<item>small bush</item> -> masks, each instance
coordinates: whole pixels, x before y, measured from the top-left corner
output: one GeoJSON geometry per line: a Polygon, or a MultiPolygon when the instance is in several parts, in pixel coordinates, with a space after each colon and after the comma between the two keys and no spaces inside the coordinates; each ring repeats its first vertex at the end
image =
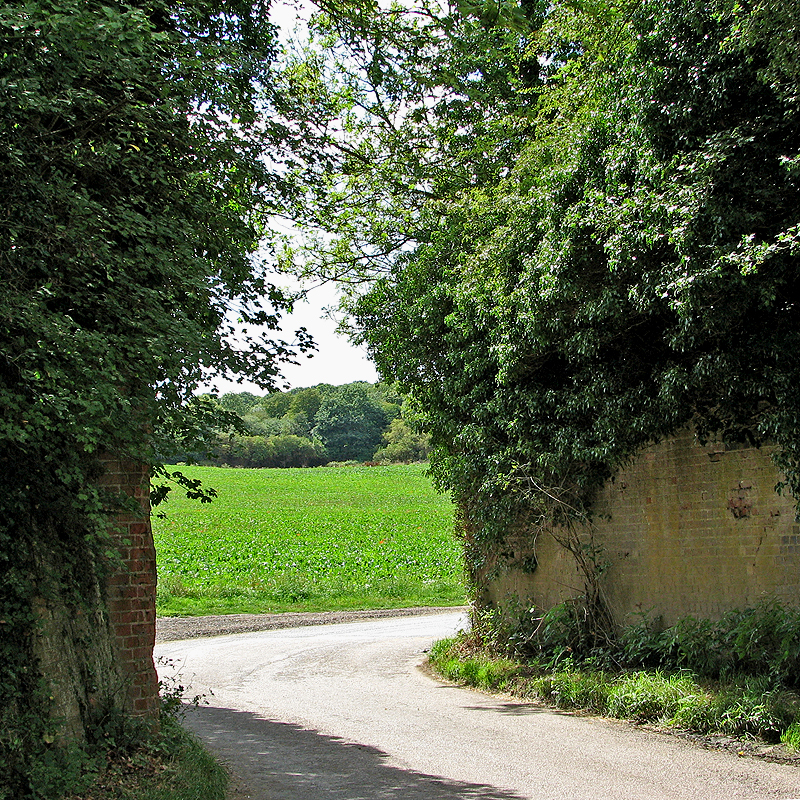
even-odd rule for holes
{"type": "Polygon", "coordinates": [[[796,695],[776,688],[769,677],[746,679],[742,682],[725,687],[720,696],[718,707],[720,730],[733,736],[754,735],[772,742],[779,741],[783,733],[793,724],[800,713],[800,704],[796,695]]]}
{"type": "Polygon", "coordinates": [[[520,614],[515,630],[506,638],[515,654],[534,658],[549,670],[555,669],[565,660],[571,661],[578,658],[588,657],[592,649],[590,638],[584,624],[585,614],[581,613],[579,600],[558,605],[543,613],[534,607],[520,614]]]}
{"type": "Polygon", "coordinates": [[[800,609],[786,609],[776,601],[762,603],[754,608],[731,612],[720,623],[722,646],[733,654],[731,670],[751,675],[768,674],[774,682],[792,686],[800,686],[800,609]]]}
{"type": "Polygon", "coordinates": [[[645,612],[637,615],[639,619],[638,623],[624,627],[619,636],[619,654],[623,664],[652,668],[664,667],[664,629],[662,617],[650,618],[645,612]]]}

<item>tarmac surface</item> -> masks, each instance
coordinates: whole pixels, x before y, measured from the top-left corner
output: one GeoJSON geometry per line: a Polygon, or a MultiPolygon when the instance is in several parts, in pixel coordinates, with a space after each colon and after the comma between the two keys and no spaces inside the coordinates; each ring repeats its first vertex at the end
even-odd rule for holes
{"type": "Polygon", "coordinates": [[[178,676],[188,695],[205,694],[205,701],[186,715],[186,725],[228,764],[234,776],[232,797],[255,800],[800,800],[800,768],[739,756],[734,752],[705,750],[694,743],[619,722],[553,711],[534,704],[495,697],[437,681],[421,669],[430,644],[467,624],[463,611],[288,628],[161,642],[156,648],[162,677],[178,676]]]}

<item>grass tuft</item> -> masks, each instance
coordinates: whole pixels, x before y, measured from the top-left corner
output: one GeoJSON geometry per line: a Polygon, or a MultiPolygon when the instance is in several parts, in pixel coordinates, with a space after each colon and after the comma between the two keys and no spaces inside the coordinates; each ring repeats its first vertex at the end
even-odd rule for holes
{"type": "Polygon", "coordinates": [[[781,734],[781,742],[794,749],[800,749],[800,721],[795,721],[781,734]]]}
{"type": "Polygon", "coordinates": [[[691,673],[682,670],[671,674],[662,671],[636,670],[617,672],[583,669],[564,662],[554,671],[546,671],[536,664],[495,656],[488,650],[481,647],[474,634],[464,634],[458,637],[437,642],[431,650],[430,659],[433,668],[447,679],[490,691],[502,691],[522,698],[536,699],[562,709],[588,711],[599,715],[673,727],[701,734],[719,733],[737,737],[757,737],[768,742],[781,742],[800,749],[800,695],[774,686],[768,677],[750,677],[730,678],[720,681],[700,680],[691,673]]]}

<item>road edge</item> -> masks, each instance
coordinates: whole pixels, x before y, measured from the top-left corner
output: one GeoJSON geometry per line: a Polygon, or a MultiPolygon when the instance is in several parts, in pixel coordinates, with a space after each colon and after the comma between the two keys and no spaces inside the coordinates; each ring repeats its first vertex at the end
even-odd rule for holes
{"type": "Polygon", "coordinates": [[[261,631],[318,625],[338,624],[394,617],[418,616],[459,612],[463,613],[469,610],[467,606],[449,607],[421,607],[319,612],[293,612],[270,614],[242,614],[195,617],[157,617],[156,622],[156,643],[261,631]]]}

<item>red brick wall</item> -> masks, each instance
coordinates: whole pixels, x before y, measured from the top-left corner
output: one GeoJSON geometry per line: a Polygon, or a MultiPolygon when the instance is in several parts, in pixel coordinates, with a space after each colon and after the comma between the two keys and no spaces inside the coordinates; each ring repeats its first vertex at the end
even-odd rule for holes
{"type": "Polygon", "coordinates": [[[141,513],[120,515],[113,534],[115,547],[121,555],[122,567],[114,572],[108,580],[107,589],[109,621],[115,636],[117,662],[127,686],[127,712],[156,719],[158,711],[158,680],[153,661],[155,633],[156,561],[150,518],[148,469],[136,462],[107,456],[102,460],[107,474],[100,480],[103,486],[117,490],[137,499],[141,509],[141,513]]]}

